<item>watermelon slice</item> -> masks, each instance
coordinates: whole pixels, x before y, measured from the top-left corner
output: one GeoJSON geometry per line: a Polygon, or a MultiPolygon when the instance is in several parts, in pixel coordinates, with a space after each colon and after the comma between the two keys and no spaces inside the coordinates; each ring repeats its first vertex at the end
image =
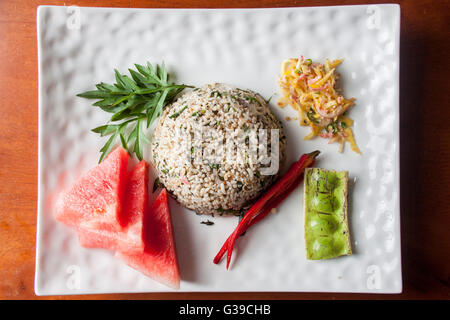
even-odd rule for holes
{"type": "Polygon", "coordinates": [[[143,159],[129,174],[125,188],[125,192],[123,209],[119,214],[118,222],[121,226],[121,230],[117,232],[112,232],[107,230],[95,229],[91,229],[80,227],[78,229],[78,236],[80,244],[86,248],[103,248],[111,250],[120,250],[128,252],[141,252],[144,248],[144,243],[142,239],[142,220],[148,204],[148,178],[149,166],[143,159]]]}
{"type": "Polygon", "coordinates": [[[164,189],[150,207],[148,207],[148,175],[149,165],[143,160],[128,174],[127,169],[129,154],[123,148],[117,148],[101,163],[84,175],[68,190],[60,195],[56,203],[55,216],[58,221],[77,228],[79,240],[81,245],[88,248],[104,248],[116,251],[116,255],[132,267],[145,275],[169,286],[178,289],[180,285],[180,277],[172,226],[166,190],[164,189]]]}
{"type": "Polygon", "coordinates": [[[167,192],[164,188],[146,212],[143,219],[143,231],[142,236],[144,243],[144,249],[139,253],[131,253],[127,251],[120,250],[116,252],[116,256],[123,260],[126,264],[151,278],[175,289],[179,289],[180,285],[180,276],[172,225],[167,195],[167,192]]]}
{"type": "Polygon", "coordinates": [[[121,207],[127,175],[127,168],[129,157],[128,153],[122,148],[116,148],[98,165],[89,171],[78,180],[70,189],[65,192],[61,193],[56,203],[55,212],[55,219],[68,225],[84,228],[107,231],[118,231],[121,229],[120,218],[121,207]]]}

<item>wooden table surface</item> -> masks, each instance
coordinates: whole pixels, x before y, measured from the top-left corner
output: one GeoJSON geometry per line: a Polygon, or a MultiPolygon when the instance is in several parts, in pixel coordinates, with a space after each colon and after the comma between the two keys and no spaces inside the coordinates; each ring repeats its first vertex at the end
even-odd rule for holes
{"type": "Polygon", "coordinates": [[[34,291],[35,249],[37,197],[38,115],[38,92],[36,18],[36,7],[42,4],[91,6],[126,7],[270,7],[340,5],[377,3],[373,1],[318,1],[260,0],[182,0],[130,1],[126,0],[106,1],[14,1],[0,1],[0,96],[3,100],[0,109],[0,299],[224,299],[449,299],[450,251],[450,133],[450,103],[448,94],[450,49],[449,44],[450,10],[449,1],[420,0],[398,1],[401,5],[401,170],[401,226],[403,281],[403,293],[394,295],[315,293],[195,293],[109,294],[105,295],[36,297],[34,291]]]}

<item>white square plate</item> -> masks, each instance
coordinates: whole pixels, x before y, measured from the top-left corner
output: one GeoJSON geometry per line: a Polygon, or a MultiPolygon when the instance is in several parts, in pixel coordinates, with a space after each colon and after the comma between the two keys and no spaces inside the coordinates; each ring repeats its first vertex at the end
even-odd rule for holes
{"type": "Polygon", "coordinates": [[[222,82],[257,91],[267,98],[278,92],[277,83],[281,62],[286,58],[303,56],[317,60],[346,58],[339,70],[345,95],[356,98],[356,104],[349,114],[355,120],[354,132],[363,156],[358,156],[347,147],[341,155],[337,145],[328,145],[324,139],[302,140],[309,131],[294,121],[285,121],[286,116],[296,116],[291,108],[278,109],[272,101],[272,109],[283,122],[287,133],[288,147],[287,164],[303,154],[318,149],[323,151],[316,165],[324,168],[350,171],[349,219],[354,255],[323,261],[306,261],[303,235],[302,188],[297,189],[278,209],[239,240],[232,267],[228,272],[224,264],[216,265],[211,261],[237,223],[237,218],[207,217],[216,223],[211,227],[199,223],[207,218],[196,215],[171,200],[171,207],[182,280],[180,291],[295,291],[399,293],[402,289],[400,241],[399,181],[399,49],[400,7],[396,5],[371,5],[309,8],[188,10],[182,9],[122,9],[42,6],[38,8],[39,96],[39,188],[35,292],[40,295],[127,292],[159,292],[172,290],[145,277],[114,258],[111,252],[98,249],[85,249],[79,246],[75,232],[55,221],[52,215],[52,203],[56,192],[69,184],[81,173],[96,165],[100,147],[106,141],[89,130],[106,122],[107,114],[91,105],[91,101],[75,97],[77,93],[92,89],[97,82],[114,82],[114,67],[124,73],[135,63],[160,63],[164,61],[179,82],[198,86],[207,83],[222,82]]]}

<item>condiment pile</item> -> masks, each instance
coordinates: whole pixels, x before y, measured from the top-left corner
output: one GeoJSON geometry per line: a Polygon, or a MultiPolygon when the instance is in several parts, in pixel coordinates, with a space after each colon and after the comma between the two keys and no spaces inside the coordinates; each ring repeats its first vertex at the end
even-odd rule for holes
{"type": "Polygon", "coordinates": [[[311,133],[305,137],[305,141],[316,136],[328,139],[330,144],[336,142],[340,144],[339,152],[343,152],[345,141],[349,143],[352,150],[357,153],[361,153],[356,144],[351,127],[354,121],[345,114],[354,104],[354,98],[345,99],[336,86],[339,76],[335,71],[337,67],[342,63],[343,59],[331,61],[326,59],[324,64],[320,63],[313,63],[311,59],[305,59],[302,55],[299,59],[295,58],[287,59],[282,63],[281,74],[279,81],[279,86],[283,96],[278,102],[278,107],[284,107],[289,104],[298,111],[300,126],[311,126],[311,133]]]}

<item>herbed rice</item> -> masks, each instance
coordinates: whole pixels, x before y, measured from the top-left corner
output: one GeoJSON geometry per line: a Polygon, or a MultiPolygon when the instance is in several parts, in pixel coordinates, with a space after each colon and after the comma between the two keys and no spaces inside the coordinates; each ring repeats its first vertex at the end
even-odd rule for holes
{"type": "MultiPolygon", "coordinates": [[[[278,152],[278,167],[281,168],[284,157],[286,141],[281,123],[270,110],[265,100],[260,96],[249,90],[238,89],[224,84],[210,84],[185,93],[165,109],[155,129],[152,144],[152,161],[158,172],[158,177],[160,181],[176,200],[186,207],[200,214],[240,214],[242,210],[251,204],[277,177],[278,172],[271,175],[263,175],[259,172],[271,165],[262,161],[264,153],[269,157],[272,152],[278,152]],[[249,157],[247,151],[240,151],[239,156],[227,157],[226,147],[220,148],[220,143],[225,144],[231,141],[243,141],[247,147],[256,140],[259,129],[267,129],[267,149],[255,158],[249,157]],[[271,148],[271,129],[279,129],[279,148],[271,148]]],[[[252,145],[259,146],[258,142],[252,145]]]]}

